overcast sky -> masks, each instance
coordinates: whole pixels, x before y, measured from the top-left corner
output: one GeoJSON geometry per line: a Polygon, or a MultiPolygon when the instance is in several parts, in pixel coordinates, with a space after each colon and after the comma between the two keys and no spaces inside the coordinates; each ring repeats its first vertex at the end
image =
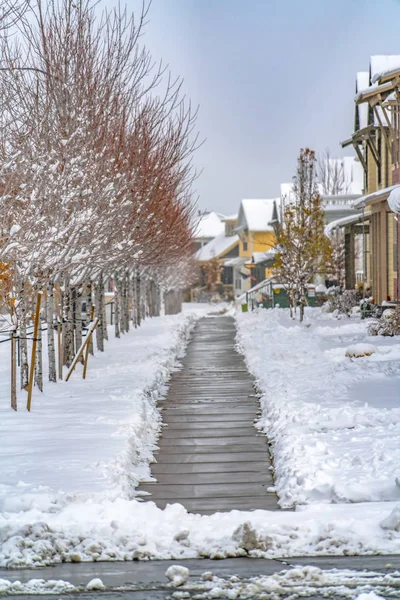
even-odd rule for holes
{"type": "MultiPolygon", "coordinates": [[[[299,149],[307,145],[320,153],[328,146],[333,155],[343,155],[339,142],[351,136],[354,117],[353,101],[356,71],[368,70],[370,54],[400,54],[400,0],[153,0],[144,40],[156,58],[162,58],[168,62],[173,73],[184,78],[184,89],[195,105],[200,105],[198,128],[206,143],[196,152],[195,163],[202,173],[196,183],[200,208],[217,210],[226,213],[236,212],[241,198],[265,198],[278,196],[280,182],[291,181],[299,149]]],[[[137,8],[140,0],[127,0],[131,9],[137,8]]]]}

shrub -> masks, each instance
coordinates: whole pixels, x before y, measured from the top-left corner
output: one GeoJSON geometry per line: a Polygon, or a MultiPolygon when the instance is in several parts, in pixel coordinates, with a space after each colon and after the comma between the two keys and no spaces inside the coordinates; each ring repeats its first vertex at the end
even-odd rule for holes
{"type": "Polygon", "coordinates": [[[329,297],[327,311],[332,312],[336,311],[340,314],[344,314],[348,316],[352,314],[354,307],[357,307],[359,303],[357,291],[353,290],[345,290],[342,294],[334,293],[329,294],[329,297]]]}
{"type": "Polygon", "coordinates": [[[385,310],[380,318],[376,318],[372,320],[368,327],[368,331],[369,335],[373,336],[380,335],[387,336],[391,336],[400,335],[400,304],[394,308],[389,308],[385,310]]]}

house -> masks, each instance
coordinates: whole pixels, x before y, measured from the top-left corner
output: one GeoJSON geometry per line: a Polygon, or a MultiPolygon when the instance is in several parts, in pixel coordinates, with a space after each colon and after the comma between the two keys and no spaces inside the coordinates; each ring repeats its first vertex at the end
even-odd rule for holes
{"type": "Polygon", "coordinates": [[[351,138],[341,143],[343,147],[353,145],[364,171],[364,195],[354,202],[354,207],[360,211],[359,215],[354,215],[352,221],[344,224],[346,244],[346,281],[350,288],[355,282],[355,237],[362,235],[363,241],[363,279],[362,286],[365,293],[371,293],[377,302],[400,297],[399,250],[400,229],[398,221],[388,202],[388,198],[396,185],[400,183],[399,147],[400,135],[399,111],[400,103],[400,55],[391,56],[371,56],[369,72],[358,73],[356,79],[355,114],[354,131],[351,138]]]}
{"type": "Polygon", "coordinates": [[[199,211],[194,221],[193,226],[194,250],[196,252],[219,235],[224,233],[225,229],[225,222],[224,224],[225,215],[223,215],[214,211],[207,211],[203,212],[199,211]]]}
{"type": "Polygon", "coordinates": [[[239,236],[239,256],[241,260],[241,264],[237,266],[235,271],[240,274],[234,279],[241,281],[241,289],[236,288],[237,296],[251,288],[257,283],[265,279],[271,275],[271,270],[274,258],[270,252],[275,247],[275,235],[273,221],[278,218],[278,207],[281,199],[272,199],[243,199],[240,205],[237,222],[236,232],[239,236]]]}
{"type": "Polygon", "coordinates": [[[219,294],[221,296],[227,298],[234,296],[234,271],[232,266],[229,261],[239,258],[239,238],[235,231],[237,214],[226,217],[221,217],[222,231],[207,243],[201,246],[196,252],[195,257],[199,265],[200,273],[199,287],[202,292],[208,291],[219,294]]]}

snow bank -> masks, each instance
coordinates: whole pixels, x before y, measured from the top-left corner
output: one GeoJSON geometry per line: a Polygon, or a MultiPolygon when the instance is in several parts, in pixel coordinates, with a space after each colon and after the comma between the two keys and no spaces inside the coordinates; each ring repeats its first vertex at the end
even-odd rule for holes
{"type": "Polygon", "coordinates": [[[239,349],[244,352],[248,366],[257,379],[261,395],[262,416],[257,426],[268,435],[272,445],[276,479],[275,483],[281,506],[286,507],[314,503],[356,503],[400,501],[399,471],[400,451],[400,414],[398,390],[400,386],[400,356],[398,339],[394,338],[377,340],[375,353],[367,358],[351,361],[345,355],[349,345],[365,349],[368,341],[366,320],[344,324],[318,309],[308,309],[304,327],[290,320],[287,311],[277,309],[237,315],[239,349]]]}

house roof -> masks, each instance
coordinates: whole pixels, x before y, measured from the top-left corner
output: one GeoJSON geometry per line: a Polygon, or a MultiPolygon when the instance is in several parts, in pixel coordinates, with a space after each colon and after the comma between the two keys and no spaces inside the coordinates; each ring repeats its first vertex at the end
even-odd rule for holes
{"type": "Polygon", "coordinates": [[[226,216],[222,219],[220,219],[224,222],[236,220],[238,218],[238,214],[236,213],[234,214],[233,214],[226,216]]]}
{"type": "Polygon", "coordinates": [[[253,252],[252,257],[252,263],[257,265],[262,263],[274,261],[277,253],[278,252],[276,248],[271,248],[271,249],[265,252],[253,252]]]}
{"type": "Polygon", "coordinates": [[[372,83],[375,83],[381,74],[400,68],[400,55],[372,55],[370,58],[370,79],[372,83]]]}
{"type": "Polygon", "coordinates": [[[385,200],[393,190],[399,187],[398,184],[387,187],[363,196],[358,199],[354,202],[354,208],[364,208],[368,204],[376,200],[385,200]]]}
{"type": "Polygon", "coordinates": [[[272,226],[268,224],[273,220],[274,203],[276,199],[243,199],[241,203],[239,214],[239,226],[246,227],[249,231],[266,232],[273,231],[272,226]]]}
{"type": "Polygon", "coordinates": [[[400,76],[400,66],[381,73],[377,73],[374,77],[372,81],[372,83],[378,83],[382,84],[392,80],[400,76]]]}
{"type": "Polygon", "coordinates": [[[249,259],[245,257],[236,257],[231,259],[230,259],[225,262],[225,266],[229,267],[229,266],[233,267],[238,266],[242,266],[247,263],[248,263],[249,259]]]}
{"type": "Polygon", "coordinates": [[[357,223],[363,219],[363,213],[360,212],[354,215],[347,216],[336,220],[331,222],[325,226],[325,235],[329,237],[332,235],[335,230],[349,224],[357,223]]]}
{"type": "Polygon", "coordinates": [[[222,220],[226,217],[225,216],[214,211],[202,214],[195,220],[193,228],[193,232],[194,238],[213,238],[224,232],[225,226],[222,220]]]}
{"type": "Polygon", "coordinates": [[[212,240],[199,249],[196,254],[196,259],[199,261],[207,261],[213,258],[217,258],[225,253],[239,241],[239,237],[237,235],[231,236],[227,236],[223,233],[221,233],[212,240]]]}

